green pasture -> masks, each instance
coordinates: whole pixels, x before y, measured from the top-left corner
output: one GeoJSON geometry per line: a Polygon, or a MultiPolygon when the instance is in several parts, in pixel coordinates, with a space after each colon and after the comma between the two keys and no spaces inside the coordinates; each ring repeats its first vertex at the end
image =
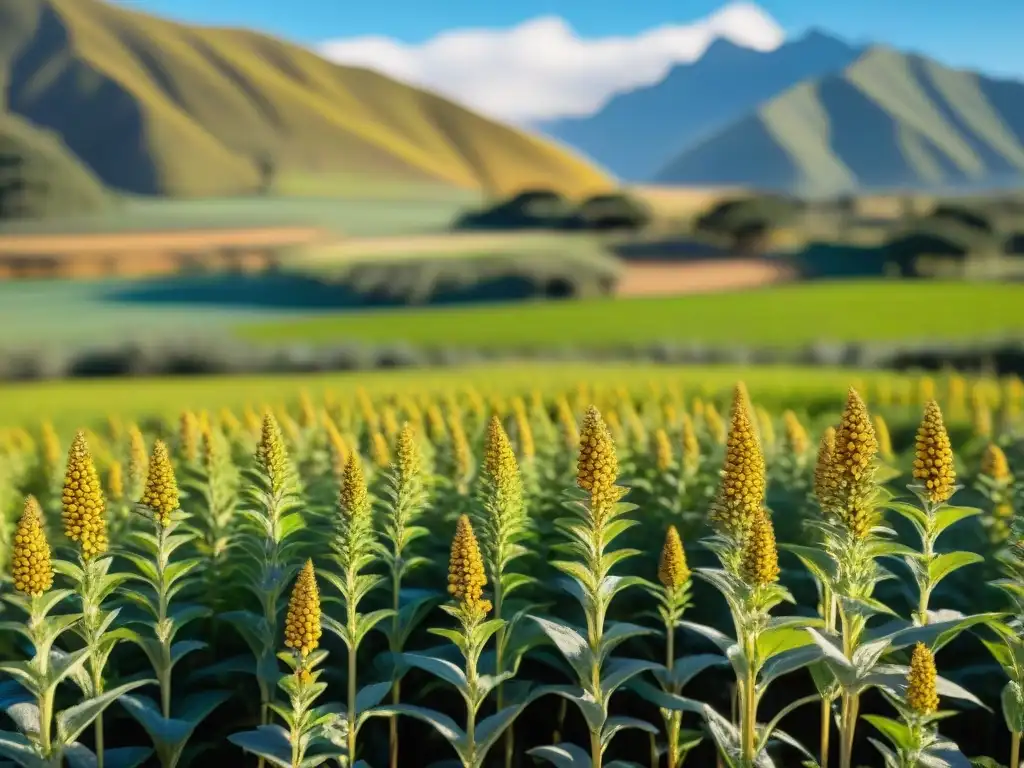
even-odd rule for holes
{"type": "Polygon", "coordinates": [[[571,388],[583,381],[600,386],[646,387],[652,381],[670,382],[697,396],[725,392],[738,380],[744,380],[754,398],[766,404],[799,406],[810,400],[835,399],[838,406],[845,391],[855,380],[871,383],[882,378],[897,379],[895,374],[861,372],[835,368],[708,366],[671,367],[650,365],[519,363],[462,368],[325,374],[90,380],[70,380],[0,385],[0,425],[36,425],[45,414],[60,430],[95,424],[115,413],[125,418],[175,416],[183,409],[255,408],[294,400],[303,389],[315,396],[330,390],[343,397],[362,387],[378,395],[388,393],[438,393],[474,386],[494,392],[520,392],[571,388]]]}
{"type": "Polygon", "coordinates": [[[305,226],[321,227],[354,236],[372,236],[444,231],[462,210],[479,203],[478,194],[445,188],[428,194],[418,187],[407,191],[367,188],[361,196],[282,196],[177,200],[164,198],[126,198],[112,209],[96,214],[47,219],[11,221],[0,224],[0,234],[53,234],[86,233],[109,234],[155,230],[305,226]]]}
{"type": "Polygon", "coordinates": [[[665,298],[606,299],[540,303],[370,311],[240,326],[237,332],[240,338],[264,342],[334,343],[342,340],[375,343],[403,342],[414,345],[516,348],[565,347],[610,347],[615,345],[681,341],[792,346],[819,341],[951,340],[980,338],[1024,332],[1024,283],[880,281],[811,282],[744,291],[665,298]]]}

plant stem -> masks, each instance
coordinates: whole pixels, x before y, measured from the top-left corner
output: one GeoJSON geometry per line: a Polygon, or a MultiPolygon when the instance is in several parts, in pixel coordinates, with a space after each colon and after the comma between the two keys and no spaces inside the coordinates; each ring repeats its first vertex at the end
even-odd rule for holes
{"type": "MultiPolygon", "coordinates": [[[[95,751],[97,760],[96,764],[97,768],[104,768],[104,733],[103,714],[101,711],[97,716],[94,722],[94,729],[95,751]]],[[[98,695],[102,693],[103,686],[102,675],[102,670],[97,663],[92,663],[92,673],[93,691],[94,695],[98,695]]]]}
{"type": "Polygon", "coordinates": [[[599,732],[591,732],[590,736],[591,746],[591,764],[592,768],[602,768],[602,764],[603,758],[601,740],[599,732]]]}
{"type": "MultiPolygon", "coordinates": [[[[396,551],[392,575],[392,607],[394,611],[392,622],[392,631],[389,651],[395,656],[402,651],[397,639],[400,628],[399,610],[401,582],[401,573],[400,568],[401,556],[396,551]]],[[[392,716],[389,720],[389,768],[399,768],[398,757],[398,719],[392,716]]],[[[396,679],[392,687],[392,704],[396,705],[400,703],[400,680],[396,679]]]]}
{"type": "MultiPolygon", "coordinates": [[[[357,661],[357,650],[354,643],[348,650],[348,678],[347,683],[348,705],[348,736],[347,740],[349,765],[354,765],[355,761],[356,735],[355,723],[357,714],[356,709],[357,683],[356,673],[357,661]]],[[[350,631],[354,640],[354,632],[350,623],[350,631]]]]}
{"type": "Polygon", "coordinates": [[[166,527],[157,523],[157,560],[156,564],[158,587],[158,615],[156,627],[158,637],[161,647],[161,660],[160,667],[157,671],[160,690],[162,715],[166,719],[170,719],[171,693],[171,663],[170,640],[168,633],[168,610],[169,606],[168,591],[165,575],[169,557],[166,551],[168,532],[166,527]]]}
{"type": "MultiPolygon", "coordinates": [[[[820,739],[819,762],[820,768],[828,768],[829,760],[831,725],[831,706],[832,700],[826,696],[822,696],[820,712],[820,739]]],[[[826,632],[834,632],[836,627],[837,600],[830,586],[825,584],[822,590],[822,597],[825,627],[826,632]]]]}
{"type": "MultiPolygon", "coordinates": [[[[679,736],[681,713],[673,711],[669,716],[667,726],[667,768],[676,768],[677,760],[677,745],[679,736]]],[[[670,678],[674,667],[674,627],[672,622],[666,622],[666,667],[670,678]]],[[[652,768],[657,768],[656,752],[655,758],[652,762],[652,768]]],[[[677,694],[681,692],[673,685],[673,692],[677,694]]]]}
{"type": "Polygon", "coordinates": [[[1020,768],[1020,754],[1021,738],[1022,734],[1019,732],[1012,733],[1011,742],[1011,752],[1009,768],[1020,768]]]}
{"type": "Polygon", "coordinates": [[[756,694],[756,673],[751,669],[748,673],[741,690],[740,688],[743,707],[741,726],[743,768],[753,766],[756,755],[756,711],[757,707],[756,694]]]}

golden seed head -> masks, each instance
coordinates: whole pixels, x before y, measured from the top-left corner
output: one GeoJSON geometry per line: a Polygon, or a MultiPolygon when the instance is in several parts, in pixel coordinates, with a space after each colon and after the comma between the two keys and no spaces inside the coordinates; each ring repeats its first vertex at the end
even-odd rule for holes
{"type": "Polygon", "coordinates": [[[213,474],[217,464],[222,455],[220,450],[220,446],[217,441],[217,437],[211,424],[208,422],[203,425],[201,432],[201,448],[200,453],[205,471],[209,474],[213,474]]]}
{"type": "Polygon", "coordinates": [[[472,472],[472,455],[468,440],[462,423],[461,414],[453,409],[449,414],[448,420],[451,439],[452,468],[455,481],[465,481],[472,472]]]}
{"type": "Polygon", "coordinates": [[[261,425],[260,436],[256,450],[256,459],[260,467],[269,479],[272,493],[277,495],[285,488],[288,478],[288,457],[282,432],[277,420],[271,410],[266,410],[261,425]]]}
{"type": "Polygon", "coordinates": [[[142,497],[139,503],[151,509],[159,526],[166,527],[170,524],[172,513],[179,507],[179,493],[174,471],[166,444],[160,440],[156,440],[148,464],[148,472],[142,497]]]}
{"type": "Polygon", "coordinates": [[[107,479],[107,494],[112,500],[119,501],[123,499],[125,495],[124,483],[122,466],[119,461],[115,460],[110,463],[108,468],[107,479]]]}
{"type": "Polygon", "coordinates": [[[291,594],[287,610],[284,633],[285,646],[295,652],[304,659],[317,648],[322,634],[320,596],[312,561],[310,558],[299,573],[291,594]]]}
{"type": "Polygon", "coordinates": [[[448,592],[458,602],[467,614],[481,617],[491,610],[491,602],[482,598],[483,589],[486,585],[486,573],[480,548],[468,515],[462,514],[458,520],[455,535],[452,542],[448,576],[448,592]]]}
{"type": "Polygon", "coordinates": [[[791,410],[786,410],[783,415],[784,433],[784,440],[787,452],[792,456],[801,457],[807,453],[809,446],[809,437],[807,432],[796,413],[791,410]]]}
{"type": "Polygon", "coordinates": [[[934,379],[928,376],[924,376],[919,380],[918,393],[918,402],[925,403],[934,400],[936,388],[934,379]]]}
{"type": "Polygon", "coordinates": [[[952,496],[956,480],[953,454],[949,437],[944,424],[941,410],[936,400],[929,400],[926,406],[923,419],[917,431],[913,476],[926,489],[928,499],[934,504],[943,503],[952,496]]]}
{"type": "Polygon", "coordinates": [[[128,467],[128,480],[133,493],[140,492],[148,471],[148,455],[144,437],[137,424],[131,424],[128,429],[129,446],[128,467]]]}
{"type": "Polygon", "coordinates": [[[742,385],[737,385],[734,392],[730,428],[726,442],[726,452],[719,488],[711,507],[710,521],[719,532],[738,541],[743,540],[749,531],[755,517],[764,504],[766,489],[766,470],[764,457],[751,416],[749,401],[742,385]]]}
{"type": "Polygon", "coordinates": [[[430,440],[435,444],[439,444],[443,443],[447,436],[447,430],[442,409],[436,402],[431,402],[428,406],[426,412],[426,424],[427,434],[430,440]]]}
{"type": "Polygon", "coordinates": [[[365,514],[369,514],[371,509],[367,485],[359,453],[353,451],[349,455],[345,468],[342,482],[339,493],[339,503],[343,513],[350,517],[358,517],[365,514]]]}
{"type": "Polygon", "coordinates": [[[200,429],[198,419],[193,412],[186,410],[181,413],[179,420],[179,449],[181,457],[187,462],[192,462],[198,457],[198,444],[200,429]]]}
{"type": "Polygon", "coordinates": [[[498,416],[492,415],[488,427],[484,459],[484,472],[489,484],[496,506],[500,509],[519,509],[522,504],[523,488],[517,460],[509,439],[498,416]]]}
{"type": "Polygon", "coordinates": [[[680,536],[676,528],[673,524],[667,530],[659,561],[658,574],[659,580],[666,590],[673,593],[678,592],[690,579],[691,573],[687,563],[680,536]]]}
{"type": "Polygon", "coordinates": [[[725,424],[722,418],[714,404],[709,402],[703,405],[702,410],[702,415],[705,427],[712,440],[717,444],[721,444],[727,442],[727,436],[725,424]]]}
{"type": "Polygon", "coordinates": [[[391,462],[391,453],[387,439],[383,433],[379,431],[372,432],[370,443],[370,455],[375,465],[379,468],[384,468],[389,466],[391,462]]]}
{"type": "Polygon", "coordinates": [[[877,466],[878,441],[866,405],[856,390],[851,387],[839,426],[836,431],[834,459],[818,490],[818,500],[825,510],[836,515],[856,539],[865,539],[877,522],[878,514],[874,499],[877,488],[874,477],[877,466]]]}
{"type": "Polygon", "coordinates": [[[601,510],[618,501],[621,496],[619,489],[615,486],[619,469],[612,436],[599,411],[595,406],[590,406],[586,412],[580,434],[577,467],[577,485],[582,489],[589,492],[592,510],[601,510]]]}
{"type": "Polygon", "coordinates": [[[532,461],[535,457],[536,452],[533,431],[527,412],[526,406],[521,398],[516,398],[513,402],[513,417],[519,454],[525,462],[532,461]]]}
{"type": "Polygon", "coordinates": [[[1001,447],[995,443],[989,443],[986,448],[981,459],[980,472],[983,475],[999,483],[1005,483],[1011,479],[1011,475],[1007,459],[1005,454],[1001,447]]]}
{"type": "Polygon", "coordinates": [[[690,475],[698,469],[700,461],[700,446],[693,420],[687,413],[683,413],[680,420],[682,451],[682,460],[684,468],[690,475]]]}
{"type": "Polygon", "coordinates": [[[656,462],[656,468],[661,472],[667,471],[672,465],[674,460],[671,441],[665,429],[659,427],[654,434],[654,450],[656,462]]]}
{"type": "Polygon", "coordinates": [[[344,475],[345,469],[350,453],[348,445],[334,420],[325,412],[322,419],[327,438],[328,448],[332,468],[336,477],[340,478],[344,475]]]}
{"type": "Polygon", "coordinates": [[[765,509],[761,508],[753,519],[749,534],[744,541],[740,562],[742,575],[747,584],[753,587],[767,586],[777,581],[780,572],[776,542],[773,525],[765,509]]]}
{"type": "Polygon", "coordinates": [[[887,423],[881,414],[875,414],[872,419],[879,448],[879,453],[882,458],[887,460],[892,458],[893,454],[890,434],[887,423]]]}
{"type": "Polygon", "coordinates": [[[105,515],[105,503],[97,471],[83,431],[77,431],[69,450],[67,466],[62,492],[62,520],[65,534],[72,542],[80,543],[83,560],[87,560],[106,551],[108,545],[105,515]]]}
{"type": "Polygon", "coordinates": [[[402,427],[397,439],[396,452],[397,466],[401,483],[407,485],[420,477],[423,471],[423,460],[419,444],[414,427],[410,422],[406,422],[402,427]]]}
{"type": "Polygon", "coordinates": [[[764,449],[768,449],[775,444],[775,432],[774,423],[771,416],[765,408],[758,406],[755,410],[761,445],[764,449]]]}
{"type": "Polygon", "coordinates": [[[913,649],[907,681],[907,703],[911,710],[917,714],[923,716],[934,714],[938,709],[939,701],[937,690],[937,671],[933,654],[924,643],[918,642],[913,649]]]}
{"type": "Polygon", "coordinates": [[[317,423],[317,411],[308,392],[302,389],[299,394],[299,423],[302,429],[307,430],[314,428],[317,423]]]}
{"type": "Polygon", "coordinates": [[[993,429],[993,422],[991,410],[987,402],[978,390],[975,390],[972,409],[973,421],[973,432],[976,437],[987,438],[991,437],[993,429]]]}
{"type": "Polygon", "coordinates": [[[51,422],[47,421],[42,423],[41,432],[41,449],[42,453],[41,457],[43,465],[47,472],[56,471],[60,458],[60,443],[59,438],[51,422]]]}
{"type": "Polygon", "coordinates": [[[242,430],[242,424],[233,411],[224,406],[219,412],[218,420],[220,428],[230,437],[238,435],[242,430]]]}
{"type": "Polygon", "coordinates": [[[819,501],[824,502],[829,498],[831,486],[831,476],[836,450],[836,428],[829,426],[825,429],[820,442],[814,472],[814,492],[819,501]]]}
{"type": "Polygon", "coordinates": [[[28,496],[25,500],[24,509],[16,528],[12,549],[12,572],[15,590],[31,597],[38,597],[50,589],[53,583],[53,574],[50,549],[45,536],[42,511],[35,496],[28,496]]]}
{"type": "Polygon", "coordinates": [[[578,446],[580,438],[578,427],[573,411],[565,395],[559,397],[556,403],[557,418],[561,433],[567,447],[574,448],[578,446]]]}

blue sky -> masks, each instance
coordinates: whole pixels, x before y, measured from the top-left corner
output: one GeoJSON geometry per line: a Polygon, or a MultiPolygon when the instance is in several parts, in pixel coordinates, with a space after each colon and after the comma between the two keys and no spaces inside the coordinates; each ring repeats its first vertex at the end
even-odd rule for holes
{"type": "MultiPolygon", "coordinates": [[[[580,0],[517,0],[508,3],[485,0],[288,0],[118,0],[122,5],[198,23],[250,27],[309,44],[327,39],[381,34],[411,43],[424,41],[445,30],[470,27],[507,27],[541,15],[561,15],[581,36],[629,35],[666,23],[684,23],[711,12],[724,3],[713,0],[640,0],[635,2],[580,0]]],[[[971,3],[918,0],[763,0],[758,4],[792,34],[818,26],[850,39],[883,42],[926,53],[952,65],[976,67],[998,74],[1024,75],[1024,47],[1019,40],[1024,24],[1023,0],[977,0],[971,3]]]]}

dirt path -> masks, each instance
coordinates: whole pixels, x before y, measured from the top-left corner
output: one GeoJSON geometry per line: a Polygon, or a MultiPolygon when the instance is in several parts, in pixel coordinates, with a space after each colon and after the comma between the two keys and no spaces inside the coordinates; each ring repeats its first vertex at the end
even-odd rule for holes
{"type": "Polygon", "coordinates": [[[638,296],[679,295],[755,287],[783,281],[792,277],[792,271],[782,265],[759,259],[738,259],[723,262],[711,260],[682,263],[638,263],[628,264],[617,286],[616,294],[620,296],[638,296]]]}

